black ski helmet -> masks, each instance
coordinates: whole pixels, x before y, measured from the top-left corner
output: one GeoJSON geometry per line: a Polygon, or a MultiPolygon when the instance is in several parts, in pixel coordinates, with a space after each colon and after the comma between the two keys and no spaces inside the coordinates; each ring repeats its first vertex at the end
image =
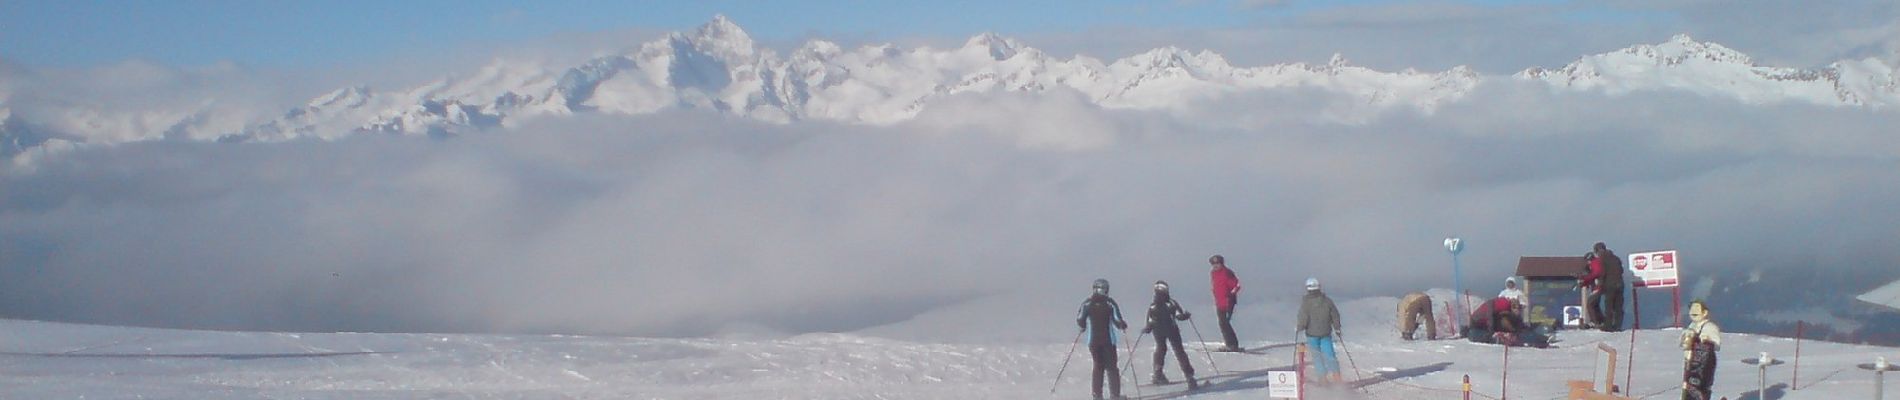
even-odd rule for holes
{"type": "Polygon", "coordinates": [[[1155,292],[1169,292],[1169,287],[1168,283],[1163,280],[1157,280],[1154,285],[1155,292]]]}
{"type": "Polygon", "coordinates": [[[1096,294],[1107,295],[1110,287],[1109,282],[1105,279],[1101,279],[1097,278],[1092,285],[1092,289],[1096,294]]]}

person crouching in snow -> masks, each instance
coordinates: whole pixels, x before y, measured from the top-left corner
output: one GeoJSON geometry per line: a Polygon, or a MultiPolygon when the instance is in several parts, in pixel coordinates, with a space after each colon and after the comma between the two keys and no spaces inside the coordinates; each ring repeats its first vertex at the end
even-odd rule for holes
{"type": "Polygon", "coordinates": [[[1437,333],[1435,319],[1432,308],[1433,303],[1431,298],[1423,292],[1412,292],[1404,296],[1398,304],[1398,314],[1401,332],[1401,338],[1405,340],[1415,340],[1415,333],[1422,321],[1426,331],[1426,337],[1430,340],[1437,340],[1437,333]]]}
{"type": "Polygon", "coordinates": [[[1328,382],[1339,382],[1343,381],[1335,353],[1334,342],[1335,332],[1342,332],[1339,312],[1333,301],[1321,291],[1320,282],[1315,278],[1308,278],[1305,283],[1307,291],[1297,317],[1296,336],[1303,336],[1309,350],[1316,352],[1315,361],[1316,372],[1321,376],[1325,376],[1328,382]]]}
{"type": "Polygon", "coordinates": [[[1117,330],[1125,332],[1127,325],[1123,319],[1117,303],[1109,296],[1109,282],[1104,279],[1096,279],[1093,283],[1091,296],[1082,304],[1076,322],[1079,328],[1088,333],[1089,339],[1089,348],[1093,363],[1092,378],[1092,394],[1094,399],[1102,400],[1102,389],[1105,376],[1108,380],[1111,397],[1121,399],[1121,377],[1117,357],[1117,330]]]}
{"type": "Polygon", "coordinates": [[[1510,346],[1548,347],[1549,339],[1544,333],[1524,322],[1518,308],[1507,298],[1497,298],[1483,303],[1471,314],[1465,334],[1469,341],[1477,343],[1492,343],[1510,346]]]}
{"type": "Polygon", "coordinates": [[[1154,285],[1154,298],[1148,309],[1146,324],[1142,330],[1144,334],[1151,333],[1155,336],[1154,367],[1152,383],[1157,385],[1169,383],[1164,373],[1167,352],[1171,346],[1186,380],[1189,390],[1198,389],[1199,385],[1189,357],[1185,352],[1177,322],[1187,320],[1192,316],[1172,299],[1169,290],[1169,285],[1164,281],[1157,281],[1154,285]]]}
{"type": "Polygon", "coordinates": [[[1721,340],[1719,327],[1710,318],[1709,309],[1703,301],[1698,299],[1691,302],[1690,307],[1691,324],[1682,331],[1681,345],[1685,353],[1683,400],[1705,400],[1710,398],[1717,358],[1721,340]]]}

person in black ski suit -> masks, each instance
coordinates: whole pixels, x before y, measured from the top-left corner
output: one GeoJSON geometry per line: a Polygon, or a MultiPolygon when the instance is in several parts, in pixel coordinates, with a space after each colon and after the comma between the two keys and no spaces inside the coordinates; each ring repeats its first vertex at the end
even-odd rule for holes
{"type": "Polygon", "coordinates": [[[1604,331],[1614,332],[1622,330],[1625,310],[1624,302],[1625,272],[1621,257],[1611,251],[1603,242],[1596,242],[1593,247],[1591,254],[1602,263],[1602,273],[1597,284],[1601,291],[1599,308],[1602,312],[1604,322],[1600,328],[1604,331]]]}
{"type": "Polygon", "coordinates": [[[1184,350],[1181,335],[1176,321],[1186,321],[1192,316],[1170,297],[1168,284],[1164,281],[1157,281],[1154,286],[1154,299],[1148,309],[1146,324],[1141,333],[1151,333],[1155,336],[1154,369],[1152,382],[1157,385],[1169,383],[1163,371],[1167,353],[1171,345],[1190,390],[1198,389],[1199,385],[1190,362],[1190,358],[1184,350]]]}
{"type": "Polygon", "coordinates": [[[1096,279],[1092,285],[1093,294],[1081,305],[1076,322],[1079,328],[1087,332],[1089,348],[1093,363],[1092,380],[1092,394],[1094,399],[1102,399],[1102,388],[1105,377],[1110,377],[1109,386],[1111,397],[1121,399],[1121,378],[1117,357],[1117,329],[1125,333],[1127,325],[1123,319],[1117,303],[1108,296],[1109,282],[1104,279],[1096,279]]]}

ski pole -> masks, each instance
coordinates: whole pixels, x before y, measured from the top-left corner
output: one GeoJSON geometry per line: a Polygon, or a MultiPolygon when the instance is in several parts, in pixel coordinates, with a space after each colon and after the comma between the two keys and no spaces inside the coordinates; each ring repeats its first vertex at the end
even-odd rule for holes
{"type": "Polygon", "coordinates": [[[1083,332],[1084,331],[1079,330],[1065,358],[1064,362],[1059,370],[1056,379],[1055,377],[1056,383],[1052,387],[1050,393],[1054,394],[1059,384],[1061,377],[1066,370],[1066,367],[1072,358],[1073,353],[1083,332]]]}
{"type": "Polygon", "coordinates": [[[1335,332],[1340,340],[1338,346],[1342,351],[1346,353],[1350,365],[1355,371],[1355,375],[1362,383],[1364,380],[1363,374],[1357,366],[1355,361],[1351,354],[1348,346],[1346,346],[1343,336],[1343,329],[1335,332]]]}
{"type": "Polygon", "coordinates": [[[1194,330],[1199,341],[1200,339],[1204,352],[1204,356],[1208,359],[1209,365],[1217,374],[1223,374],[1216,364],[1215,366],[1214,360],[1211,355],[1211,350],[1208,348],[1207,343],[1204,338],[1191,318],[1189,318],[1190,325],[1194,330]]]}
{"type": "MultiPolygon", "coordinates": [[[[1128,359],[1125,366],[1121,371],[1133,376],[1129,380],[1129,384],[1135,388],[1138,397],[1141,397],[1139,386],[1138,374],[1134,373],[1132,369],[1135,359],[1135,350],[1137,350],[1140,342],[1146,336],[1146,334],[1137,335],[1137,339],[1131,342],[1128,353],[1128,359]]],[[[1121,374],[1118,374],[1118,380],[1121,374]]],[[[1127,330],[1123,330],[1124,334],[1127,330]]]]}

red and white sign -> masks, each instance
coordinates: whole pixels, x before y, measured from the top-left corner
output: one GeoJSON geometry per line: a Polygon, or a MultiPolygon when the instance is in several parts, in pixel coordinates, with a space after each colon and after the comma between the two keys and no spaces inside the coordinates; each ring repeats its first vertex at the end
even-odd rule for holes
{"type": "Polygon", "coordinates": [[[1641,253],[1633,253],[1629,255],[1628,268],[1636,276],[1635,287],[1640,288],[1660,288],[1677,287],[1679,283],[1679,261],[1676,250],[1641,253]]]}

